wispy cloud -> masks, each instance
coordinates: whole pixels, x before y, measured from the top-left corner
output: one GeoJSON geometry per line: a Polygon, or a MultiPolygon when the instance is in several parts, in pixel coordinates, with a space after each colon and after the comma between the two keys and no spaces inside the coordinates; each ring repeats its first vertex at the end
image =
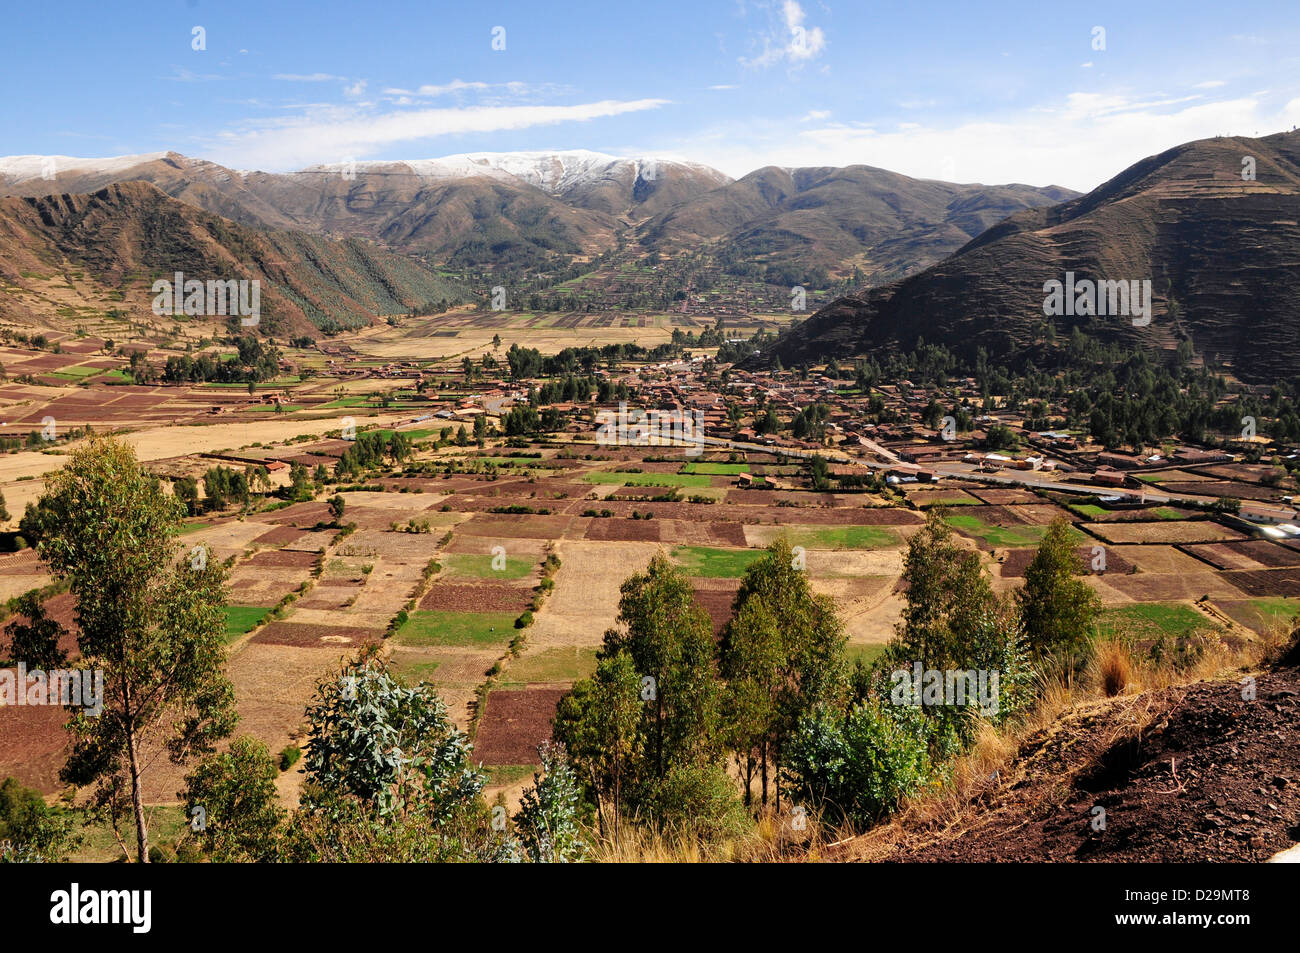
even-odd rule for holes
{"type": "Polygon", "coordinates": [[[326,73],[319,72],[308,74],[295,74],[279,73],[271,75],[273,80],[295,82],[312,82],[341,81],[347,78],[326,73]]]}
{"type": "Polygon", "coordinates": [[[507,131],[564,123],[585,122],[659,108],[669,103],[666,99],[606,100],[568,105],[528,105],[398,110],[377,114],[362,106],[334,106],[310,110],[302,116],[250,120],[199,143],[202,153],[223,164],[239,168],[256,168],[279,171],[316,163],[341,161],[344,157],[365,158],[385,148],[401,144],[417,145],[455,135],[507,131]]]}
{"type": "Polygon", "coordinates": [[[966,182],[1056,184],[1082,190],[1093,188],[1135,162],[1184,142],[1218,135],[1251,136],[1284,130],[1300,123],[1300,97],[1274,106],[1252,96],[1207,103],[1202,97],[1164,98],[1075,92],[1058,101],[985,120],[961,122],[951,125],[906,123],[898,125],[832,122],[804,125],[792,135],[789,122],[719,124],[706,135],[673,144],[675,149],[737,177],[764,165],[795,166],[870,164],[913,176],[966,182]]]}
{"type": "Polygon", "coordinates": [[[823,51],[826,45],[825,34],[820,27],[810,27],[805,24],[806,14],[797,0],[783,0],[779,14],[773,17],[773,26],[757,38],[763,50],[755,57],[740,57],[740,63],[748,67],[763,68],[784,62],[796,67],[801,66],[815,58],[823,51]]]}
{"type": "Polygon", "coordinates": [[[189,83],[215,81],[224,79],[225,77],[219,74],[204,73],[195,73],[185,68],[174,67],[174,71],[173,75],[166,77],[162,77],[164,80],[189,83]]]}

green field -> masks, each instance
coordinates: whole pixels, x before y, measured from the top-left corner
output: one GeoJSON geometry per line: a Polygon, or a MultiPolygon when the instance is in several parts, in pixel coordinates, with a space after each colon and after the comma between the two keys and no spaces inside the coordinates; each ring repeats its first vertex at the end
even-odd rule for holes
{"type": "MultiPolygon", "coordinates": [[[[1286,597],[1263,597],[1243,601],[1244,605],[1239,605],[1233,617],[1258,633],[1267,634],[1277,629],[1288,628],[1294,623],[1300,610],[1300,600],[1286,597]]],[[[1226,609],[1221,603],[1219,608],[1226,609]]]]}
{"type": "Polygon", "coordinates": [[[412,646],[488,647],[508,642],[515,634],[514,622],[517,617],[514,613],[493,612],[489,613],[461,612],[441,610],[417,610],[410,613],[408,621],[397,632],[395,638],[398,644],[412,646]]]}
{"type": "MultiPolygon", "coordinates": [[[[1094,520],[1113,511],[1096,504],[1086,503],[1069,503],[1067,508],[1077,514],[1094,520]]],[[[1161,520],[1180,520],[1188,518],[1186,514],[1169,507],[1155,507],[1145,512],[1145,515],[1161,520]]]]}
{"type": "Polygon", "coordinates": [[[534,571],[537,562],[532,557],[505,557],[504,568],[498,570],[493,568],[494,556],[475,554],[448,554],[444,561],[448,569],[456,574],[494,580],[514,580],[526,577],[534,571]]]}
{"type": "Polygon", "coordinates": [[[230,642],[254,628],[271,610],[265,607],[229,605],[225,607],[226,624],[226,641],[230,642]]]}
{"type": "Polygon", "coordinates": [[[76,380],[104,373],[105,369],[101,368],[97,368],[81,365],[79,366],[68,366],[52,372],[52,376],[76,380]]]}
{"type": "Polygon", "coordinates": [[[501,682],[502,687],[518,688],[531,683],[572,682],[590,675],[596,667],[596,648],[555,647],[511,661],[506,665],[501,682]]]}
{"type": "MultiPolygon", "coordinates": [[[[441,429],[423,428],[404,430],[400,432],[410,441],[419,441],[439,434],[441,429]]],[[[383,428],[365,432],[380,434],[386,439],[390,439],[396,431],[390,428],[383,428]]],[[[453,434],[456,428],[453,426],[453,434]]]]}
{"type": "Polygon", "coordinates": [[[734,550],[695,546],[680,546],[673,550],[672,557],[688,576],[719,578],[737,578],[742,577],[750,564],[765,554],[763,549],[734,550]]]}
{"type": "Polygon", "coordinates": [[[741,473],[749,472],[749,465],[742,463],[726,463],[688,462],[681,467],[679,474],[699,474],[719,476],[737,475],[741,473]]]}
{"type": "Polygon", "coordinates": [[[900,542],[898,537],[891,529],[875,526],[842,526],[836,527],[802,528],[794,529],[787,534],[791,545],[798,545],[808,549],[834,550],[847,549],[868,549],[894,546],[900,542]]]}
{"type": "Polygon", "coordinates": [[[711,483],[710,476],[701,474],[641,473],[618,473],[598,471],[586,474],[584,478],[587,483],[639,486],[688,487],[709,487],[711,483]]]}
{"type": "Polygon", "coordinates": [[[368,397],[363,396],[354,396],[337,399],[320,405],[320,409],[330,409],[344,407],[351,407],[363,405],[369,403],[368,397]]]}
{"type": "MultiPolygon", "coordinates": [[[[987,523],[979,517],[966,514],[955,514],[945,517],[945,521],[955,529],[966,535],[983,540],[991,547],[1012,548],[1036,547],[1040,543],[1048,528],[1047,524],[1041,525],[1016,525],[1008,527],[995,526],[987,523]]],[[[1072,541],[1077,545],[1084,543],[1088,538],[1077,530],[1071,529],[1072,541]]]]}
{"type": "Polygon", "coordinates": [[[952,496],[940,495],[926,501],[920,508],[927,509],[934,506],[943,506],[947,507],[981,505],[980,501],[961,490],[952,496]]]}
{"type": "Polygon", "coordinates": [[[1067,506],[1072,511],[1079,515],[1094,519],[1104,515],[1110,511],[1096,504],[1086,503],[1072,503],[1067,506]]]}
{"type": "Polygon", "coordinates": [[[414,686],[431,680],[440,663],[436,661],[419,660],[408,657],[395,657],[391,665],[392,670],[407,686],[414,686]]]}
{"type": "Polygon", "coordinates": [[[1262,597],[1249,600],[1252,607],[1261,613],[1280,616],[1287,619],[1300,611],[1300,602],[1293,598],[1285,597],[1262,597]]]}
{"type": "Polygon", "coordinates": [[[1175,637],[1187,634],[1198,628],[1211,628],[1213,623],[1186,603],[1164,603],[1155,602],[1120,606],[1104,609],[1098,622],[1098,629],[1101,634],[1143,641],[1156,640],[1164,636],[1175,637]]]}

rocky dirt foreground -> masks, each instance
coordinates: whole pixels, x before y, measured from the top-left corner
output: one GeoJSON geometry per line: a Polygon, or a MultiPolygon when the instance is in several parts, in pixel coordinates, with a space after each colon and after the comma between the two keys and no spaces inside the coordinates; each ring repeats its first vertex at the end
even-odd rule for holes
{"type": "Polygon", "coordinates": [[[1300,836],[1300,652],[1294,648],[1282,664],[1253,676],[1203,682],[1097,703],[1072,712],[1025,740],[1016,759],[953,813],[920,821],[901,818],[883,838],[866,836],[848,852],[862,859],[913,862],[974,861],[1099,861],[1114,862],[1265,861],[1286,850],[1295,859],[1300,836]]]}

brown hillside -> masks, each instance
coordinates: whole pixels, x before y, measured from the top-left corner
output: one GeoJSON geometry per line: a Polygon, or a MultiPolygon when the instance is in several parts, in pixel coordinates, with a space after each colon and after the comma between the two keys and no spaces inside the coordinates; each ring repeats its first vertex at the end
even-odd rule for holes
{"type": "Polygon", "coordinates": [[[1189,334],[1197,351],[1231,366],[1242,380],[1269,381],[1296,373],[1292,358],[1300,339],[1300,132],[1255,139],[1225,138],[1190,142],[1140,162],[1087,195],[1053,207],[1023,211],[988,230],[945,261],[887,287],[839,299],[817,313],[780,344],[776,351],[786,365],[827,355],[846,356],[880,349],[911,349],[918,338],[944,344],[969,357],[981,346],[997,359],[1031,356],[1044,345],[1047,320],[1052,320],[1060,339],[1077,322],[1087,331],[1135,348],[1168,349],[1189,334]],[[1068,270],[1085,279],[1152,280],[1153,316],[1150,325],[1136,328],[1126,317],[1044,317],[1044,282],[1062,279],[1068,270]],[[1242,181],[1242,158],[1256,159],[1256,179],[1242,181]]]}

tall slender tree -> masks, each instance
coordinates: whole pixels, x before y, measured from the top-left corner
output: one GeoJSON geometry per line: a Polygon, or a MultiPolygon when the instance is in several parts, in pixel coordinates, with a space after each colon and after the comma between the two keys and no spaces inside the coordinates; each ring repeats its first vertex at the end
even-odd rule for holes
{"type": "Polygon", "coordinates": [[[603,641],[606,655],[626,650],[643,682],[644,708],[641,720],[648,777],[662,783],[672,765],[708,759],[719,749],[718,726],[720,692],[713,668],[714,644],[711,621],[696,599],[689,581],[661,551],[653,557],[645,573],[633,574],[622,585],[618,621],[623,628],[607,630],[603,641]]]}
{"type": "Polygon", "coordinates": [[[174,537],[185,510],[181,502],[163,491],[158,480],[140,466],[128,444],[97,437],[73,453],[67,465],[53,477],[39,507],[46,515],[39,551],[56,578],[68,581],[77,606],[78,642],[84,668],[103,670],[104,710],[97,716],[83,709],[69,721],[75,745],[61,776],[77,786],[96,785],[94,804],[107,813],[116,829],[128,801],[134,821],[138,861],[148,863],[148,831],[142,793],[145,773],[153,758],[165,750],[177,765],[213,749],[215,742],[231,733],[235,722],[233,690],[224,672],[224,568],[216,559],[196,558],[178,561],[174,537]]]}
{"type": "Polygon", "coordinates": [[[1030,648],[1037,653],[1074,652],[1085,645],[1092,632],[1100,607],[1099,597],[1081,578],[1083,562],[1075,548],[1072,529],[1062,516],[1053,521],[1025,572],[1025,584],[1015,594],[1030,648]]]}
{"type": "MultiPolygon", "coordinates": [[[[796,553],[785,538],[776,540],[747,570],[734,603],[734,620],[725,627],[720,652],[720,668],[729,685],[730,697],[752,721],[762,778],[762,802],[768,804],[769,762],[780,764],[782,747],[801,719],[821,706],[836,706],[843,700],[847,687],[847,672],[843,654],[847,638],[830,598],[812,592],[805,569],[806,553],[796,553]]],[[[779,772],[775,799],[780,806],[779,772]]]]}

